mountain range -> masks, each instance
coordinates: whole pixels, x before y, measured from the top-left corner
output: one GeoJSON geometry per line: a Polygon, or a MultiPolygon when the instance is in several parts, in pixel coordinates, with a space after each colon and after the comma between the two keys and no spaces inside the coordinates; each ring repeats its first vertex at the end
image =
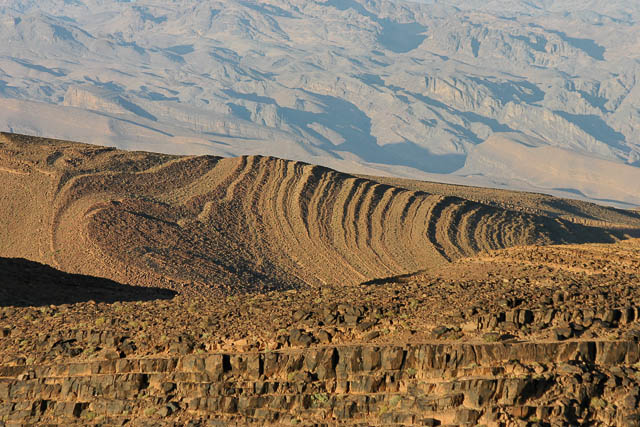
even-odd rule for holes
{"type": "Polygon", "coordinates": [[[3,0],[0,6],[0,130],[74,140],[129,149],[164,152],[169,154],[268,155],[327,166],[342,171],[541,192],[627,208],[640,205],[640,64],[640,4],[630,1],[430,1],[418,3],[380,0],[247,0],[203,1],[3,0]]]}

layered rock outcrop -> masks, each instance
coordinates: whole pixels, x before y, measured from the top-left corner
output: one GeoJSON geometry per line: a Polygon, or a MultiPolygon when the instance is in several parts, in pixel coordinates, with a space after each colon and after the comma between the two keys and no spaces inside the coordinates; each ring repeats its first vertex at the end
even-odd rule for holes
{"type": "Polygon", "coordinates": [[[0,420],[7,425],[57,423],[63,425],[119,425],[131,422],[135,425],[354,425],[573,425],[577,424],[635,426],[640,420],[637,404],[640,393],[640,345],[634,341],[572,341],[537,343],[436,343],[395,346],[347,345],[253,353],[221,353],[110,359],[81,362],[66,362],[40,366],[21,365],[0,367],[0,420]]]}

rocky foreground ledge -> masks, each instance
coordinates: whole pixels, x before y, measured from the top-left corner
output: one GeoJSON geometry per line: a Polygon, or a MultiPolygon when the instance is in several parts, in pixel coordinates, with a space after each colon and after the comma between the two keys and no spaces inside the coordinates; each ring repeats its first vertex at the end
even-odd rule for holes
{"type": "MultiPolygon", "coordinates": [[[[117,284],[87,277],[70,276],[45,269],[38,286],[20,276],[13,282],[30,284],[43,292],[18,292],[22,287],[7,288],[15,261],[5,261],[5,291],[5,307],[0,308],[0,426],[45,425],[353,425],[564,426],[569,425],[640,426],[640,282],[640,240],[605,245],[582,245],[540,248],[516,248],[454,263],[437,271],[353,286],[338,285],[262,294],[232,296],[217,302],[184,294],[162,295],[153,290],[122,287],[117,303],[108,298],[89,301],[71,285],[82,278],[83,287],[118,288],[117,284]],[[64,304],[42,305],[37,296],[54,292],[64,304]]],[[[28,272],[41,272],[43,267],[30,262],[28,272]]]]}
{"type": "Polygon", "coordinates": [[[433,425],[544,426],[578,425],[637,426],[640,422],[640,345],[633,341],[565,341],[561,342],[463,343],[436,343],[395,346],[347,345],[259,352],[194,354],[174,356],[96,360],[76,363],[0,366],[0,423],[8,426],[29,424],[90,425],[299,425],[433,425]]]}

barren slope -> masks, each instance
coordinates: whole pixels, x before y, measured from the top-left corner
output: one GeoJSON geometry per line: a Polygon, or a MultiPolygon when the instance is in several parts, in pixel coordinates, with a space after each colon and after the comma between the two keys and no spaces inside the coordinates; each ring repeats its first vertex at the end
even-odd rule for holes
{"type": "Polygon", "coordinates": [[[232,291],[284,288],[326,284],[351,284],[411,273],[481,251],[519,245],[614,240],[615,236],[604,229],[589,228],[561,220],[478,203],[453,196],[409,190],[307,164],[259,156],[235,158],[185,157],[135,152],[2,133],[0,141],[0,256],[23,257],[55,266],[61,270],[109,278],[127,283],[193,289],[232,291]]]}

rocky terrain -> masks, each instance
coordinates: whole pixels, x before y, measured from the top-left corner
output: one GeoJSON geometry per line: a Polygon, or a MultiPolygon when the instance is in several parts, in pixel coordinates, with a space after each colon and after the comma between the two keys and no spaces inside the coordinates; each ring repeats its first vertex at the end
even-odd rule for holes
{"type": "Polygon", "coordinates": [[[413,2],[377,0],[250,0],[200,1],[4,0],[0,5],[0,35],[5,42],[0,47],[0,130],[175,154],[267,155],[327,166],[341,171],[541,192],[629,208],[640,204],[640,105],[638,47],[640,9],[637,2],[627,0],[561,1],[484,1],[448,0],[413,2]]]}
{"type": "Polygon", "coordinates": [[[312,165],[266,157],[184,157],[138,152],[11,134],[0,135],[0,425],[278,425],[637,426],[640,419],[640,213],[543,195],[347,174],[312,165]]]}

